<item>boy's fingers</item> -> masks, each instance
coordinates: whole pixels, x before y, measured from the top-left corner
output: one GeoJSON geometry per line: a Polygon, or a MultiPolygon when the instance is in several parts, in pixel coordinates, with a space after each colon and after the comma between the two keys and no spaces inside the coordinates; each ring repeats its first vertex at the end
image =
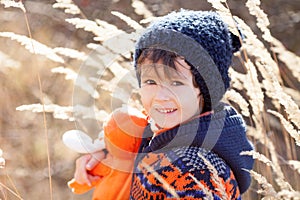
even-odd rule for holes
{"type": "Polygon", "coordinates": [[[88,178],[88,175],[86,170],[86,166],[87,162],[91,159],[91,155],[86,155],[82,156],[76,160],[76,169],[74,175],[75,180],[80,184],[85,184],[85,183],[89,185],[91,184],[88,178]]]}
{"type": "Polygon", "coordinates": [[[96,176],[88,175],[88,178],[91,183],[95,181],[97,181],[101,178],[98,176],[96,176]]]}
{"type": "Polygon", "coordinates": [[[74,175],[75,180],[80,184],[86,184],[90,186],[93,181],[95,181],[99,180],[99,177],[97,176],[93,176],[88,173],[88,170],[92,170],[98,163],[102,161],[105,157],[106,156],[104,151],[100,151],[92,154],[87,154],[80,157],[76,160],[76,169],[74,175]]]}
{"type": "Polygon", "coordinates": [[[106,156],[104,151],[99,151],[101,152],[98,152],[91,154],[91,159],[87,162],[86,167],[87,170],[92,170],[98,163],[102,161],[105,157],[106,156]]]}

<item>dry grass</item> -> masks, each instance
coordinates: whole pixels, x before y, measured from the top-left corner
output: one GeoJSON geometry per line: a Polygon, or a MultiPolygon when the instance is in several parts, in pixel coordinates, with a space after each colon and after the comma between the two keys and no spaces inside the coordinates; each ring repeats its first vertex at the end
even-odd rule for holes
{"type": "MultiPolygon", "coordinates": [[[[0,199],[91,199],[91,193],[79,196],[73,195],[67,187],[67,182],[72,176],[74,168],[74,160],[78,155],[65,148],[60,139],[63,132],[76,128],[91,132],[92,137],[96,137],[103,120],[112,109],[123,104],[129,104],[139,107],[138,96],[135,89],[136,84],[130,61],[136,39],[146,23],[157,17],[147,7],[143,1],[133,0],[131,7],[134,13],[114,11],[109,14],[127,30],[111,22],[88,17],[72,0],[58,0],[53,5],[45,4],[44,16],[51,27],[32,33],[40,24],[33,10],[39,2],[27,3],[1,0],[1,11],[6,13],[0,16],[5,19],[6,14],[14,17],[4,20],[0,33],[0,41],[4,47],[0,49],[1,104],[0,137],[0,199]],[[133,15],[140,16],[139,21],[132,19],[133,15]],[[55,23],[61,24],[59,28],[51,26],[55,23]]],[[[242,30],[244,35],[242,51],[236,54],[236,59],[241,61],[231,68],[232,86],[224,98],[238,109],[247,121],[249,138],[253,141],[256,150],[252,152],[243,152],[244,155],[252,156],[256,161],[254,169],[249,172],[253,178],[251,187],[247,193],[243,195],[243,199],[300,199],[300,164],[299,160],[300,130],[299,90],[300,80],[300,57],[285,48],[283,44],[271,34],[269,18],[261,8],[259,0],[248,0],[245,6],[256,21],[256,32],[243,19],[232,15],[229,2],[223,1],[208,1],[215,7],[230,25],[231,30],[238,34],[235,21],[242,30]]],[[[169,190],[176,196],[172,188],[165,186],[169,190]]],[[[210,192],[206,191],[209,200],[210,192]]]]}

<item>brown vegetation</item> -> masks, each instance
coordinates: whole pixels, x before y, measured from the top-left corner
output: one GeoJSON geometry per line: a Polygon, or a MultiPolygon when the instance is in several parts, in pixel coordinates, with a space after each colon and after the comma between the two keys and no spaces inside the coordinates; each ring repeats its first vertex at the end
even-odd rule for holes
{"type": "Polygon", "coordinates": [[[256,159],[255,168],[250,172],[253,178],[251,187],[247,193],[243,195],[243,199],[300,199],[300,163],[299,158],[300,130],[300,64],[299,17],[299,3],[293,0],[287,1],[280,0],[261,2],[257,0],[238,1],[214,0],[203,1],[195,0],[158,1],[152,0],[145,3],[139,0],[125,1],[94,1],[76,0],[20,1],[0,0],[0,81],[1,85],[0,94],[0,199],[90,199],[92,194],[74,195],[65,184],[73,175],[75,158],[79,155],[69,150],[62,144],[61,137],[64,132],[71,129],[82,129],[95,139],[101,128],[101,122],[112,109],[126,103],[138,106],[138,96],[135,90],[136,84],[132,73],[131,58],[134,42],[138,34],[149,21],[172,10],[181,8],[205,10],[214,9],[220,12],[230,25],[231,31],[236,31],[236,26],[233,22],[233,17],[244,32],[243,49],[235,56],[233,66],[230,71],[232,79],[232,86],[225,97],[244,116],[248,126],[248,135],[255,145],[256,151],[242,153],[256,159]]]}

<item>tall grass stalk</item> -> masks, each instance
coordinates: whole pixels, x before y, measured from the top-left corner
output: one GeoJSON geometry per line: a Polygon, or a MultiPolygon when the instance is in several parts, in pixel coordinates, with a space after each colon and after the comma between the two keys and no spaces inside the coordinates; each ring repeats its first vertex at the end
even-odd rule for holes
{"type": "MultiPolygon", "coordinates": [[[[48,167],[49,184],[50,198],[52,200],[53,198],[52,180],[51,171],[51,162],[49,150],[48,131],[47,125],[46,114],[44,104],[44,95],[43,95],[41,79],[39,72],[37,72],[38,83],[39,87],[41,101],[43,108],[43,121],[45,138],[47,155],[48,167]]],[[[31,40],[32,49],[34,54],[36,54],[35,48],[33,43],[32,41],[33,39],[29,23],[28,17],[26,11],[26,9],[22,1],[17,2],[4,0],[3,2],[3,0],[0,2],[6,5],[4,6],[11,7],[16,7],[20,8],[23,12],[29,37],[31,40]]],[[[1,183],[0,183],[2,187],[6,188],[9,191],[13,194],[20,199],[22,199],[19,195],[1,183]]]]}
{"type": "Polygon", "coordinates": [[[24,199],[20,196],[18,195],[20,194],[18,194],[4,184],[0,182],[0,186],[4,188],[16,197],[21,200],[22,200],[24,199]]]}
{"type": "MultiPolygon", "coordinates": [[[[58,173],[52,165],[59,158],[65,164],[67,152],[61,156],[50,157],[50,149],[49,133],[63,132],[63,128],[57,126],[57,122],[65,125],[78,119],[78,124],[82,130],[89,130],[83,120],[93,120],[101,124],[110,111],[112,102],[111,96],[117,99],[118,105],[128,103],[128,96],[132,97],[129,102],[140,108],[139,100],[135,87],[134,77],[127,77],[130,83],[117,85],[132,68],[130,53],[133,53],[134,44],[145,24],[160,17],[159,15],[152,13],[147,6],[147,2],[138,0],[131,0],[131,9],[133,13],[127,13],[116,9],[109,14],[127,26],[129,30],[124,30],[113,22],[109,22],[101,18],[95,19],[84,14],[72,0],[57,0],[51,7],[55,12],[64,14],[63,19],[67,22],[62,26],[70,26],[78,30],[78,35],[82,34],[90,38],[82,47],[48,47],[41,38],[34,38],[31,33],[34,22],[30,20],[28,13],[22,1],[0,0],[5,7],[12,7],[22,10],[28,34],[28,37],[15,31],[0,32],[0,36],[16,41],[31,53],[29,60],[35,60],[38,54],[48,59],[42,64],[48,66],[50,62],[55,65],[49,71],[51,77],[50,81],[54,89],[46,88],[47,81],[38,66],[38,72],[31,71],[37,78],[38,85],[37,93],[32,95],[41,102],[16,106],[18,111],[27,111],[43,113],[43,124],[33,123],[33,118],[28,119],[30,126],[37,126],[41,125],[44,132],[42,143],[46,145],[47,163],[47,180],[45,184],[49,184],[50,198],[52,200],[56,194],[52,190],[59,184],[66,185],[66,176],[59,181],[51,178],[58,173]],[[78,87],[82,93],[94,101],[94,105],[61,105],[70,100],[71,94],[61,90],[61,85],[72,85],[69,87],[78,87]],[[92,75],[77,70],[83,62],[94,70],[92,75]],[[56,121],[54,122],[46,118],[46,113],[52,113],[56,121]],[[116,85],[127,88],[121,92],[116,92],[116,85]],[[96,59],[90,55],[90,50],[97,52],[96,59]],[[54,102],[47,100],[47,91],[53,98],[54,102]],[[138,16],[139,22],[134,20],[133,16],[138,16]],[[68,97],[62,98],[63,94],[68,97]]],[[[300,100],[299,86],[300,80],[300,57],[285,48],[283,44],[272,35],[267,14],[261,9],[259,0],[247,0],[245,9],[256,20],[252,28],[241,18],[232,14],[229,0],[207,0],[229,25],[230,30],[239,37],[242,44],[241,51],[234,55],[239,62],[230,69],[232,84],[224,99],[236,107],[247,121],[247,133],[253,142],[256,150],[252,152],[243,152],[243,156],[252,156],[256,161],[254,169],[248,172],[254,177],[250,190],[243,197],[250,199],[300,199],[300,184],[298,180],[300,176],[299,148],[300,142],[300,112],[299,108],[300,100]]],[[[12,179],[8,175],[9,183],[0,185],[4,190],[21,200],[20,184],[14,185],[12,179]]],[[[178,197],[175,190],[165,183],[164,179],[157,174],[146,163],[144,167],[155,176],[174,197],[178,197]]],[[[212,193],[208,191],[199,183],[199,187],[203,189],[207,199],[212,198],[212,193]]],[[[17,73],[22,67],[15,69],[16,80],[23,76],[17,73]]],[[[27,85],[29,81],[24,80],[20,85],[27,85]]],[[[52,134],[59,140],[60,134],[52,134]]],[[[3,194],[2,198],[7,199],[8,194],[3,194]]],[[[14,176],[21,177],[23,173],[14,176]]],[[[60,28],[54,32],[59,33],[60,28]]]]}

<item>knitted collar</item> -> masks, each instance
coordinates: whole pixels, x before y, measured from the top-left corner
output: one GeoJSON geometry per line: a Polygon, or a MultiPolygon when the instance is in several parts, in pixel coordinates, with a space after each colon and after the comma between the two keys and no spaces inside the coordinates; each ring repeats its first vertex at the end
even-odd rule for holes
{"type": "MultiPolygon", "coordinates": [[[[156,124],[153,120],[148,117],[148,121],[152,132],[153,132],[153,137],[155,137],[155,136],[160,134],[161,133],[165,132],[174,128],[175,127],[169,128],[160,128],[158,124],[156,124]]],[[[207,111],[207,112],[197,115],[186,121],[181,124],[185,124],[189,122],[199,118],[205,116],[209,115],[213,113],[213,111],[207,111]]]]}
{"type": "MultiPolygon", "coordinates": [[[[209,149],[209,145],[207,139],[204,138],[208,136],[210,141],[209,143],[212,145],[213,141],[217,142],[220,136],[224,136],[221,133],[228,129],[237,129],[231,131],[241,131],[245,132],[245,126],[242,118],[236,112],[232,107],[228,106],[221,111],[203,116],[201,116],[171,129],[167,129],[166,131],[159,134],[152,139],[146,151],[154,151],[162,149],[171,148],[178,146],[197,146],[209,149]],[[214,137],[209,137],[211,133],[214,137]]],[[[151,137],[154,135],[149,124],[145,129],[144,133],[144,137],[151,137]]]]}
{"type": "Polygon", "coordinates": [[[243,169],[250,170],[253,166],[253,159],[249,156],[241,156],[239,152],[253,150],[253,148],[246,136],[246,130],[244,122],[241,116],[230,106],[225,106],[222,110],[193,120],[159,134],[150,140],[153,134],[149,125],[146,127],[144,133],[144,138],[141,147],[141,153],[156,152],[163,152],[169,149],[182,146],[194,146],[213,151],[227,163],[233,171],[238,182],[241,193],[245,192],[249,186],[251,181],[250,174],[243,169]]]}

